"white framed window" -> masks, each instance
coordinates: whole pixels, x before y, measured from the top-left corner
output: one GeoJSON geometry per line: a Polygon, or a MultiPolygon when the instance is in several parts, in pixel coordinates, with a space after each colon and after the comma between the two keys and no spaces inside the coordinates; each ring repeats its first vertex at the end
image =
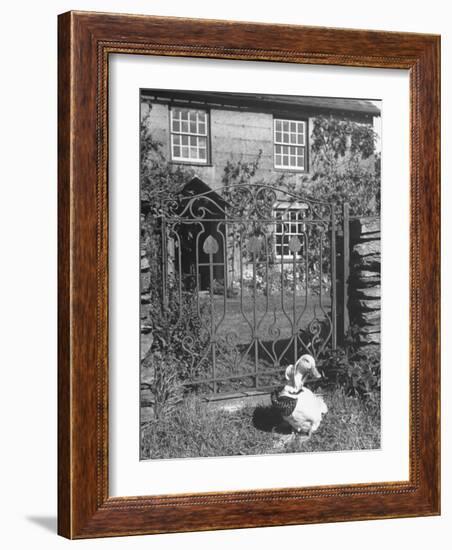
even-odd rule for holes
{"type": "Polygon", "coordinates": [[[307,171],[307,125],[306,121],[284,119],[280,118],[274,118],[274,164],[275,168],[302,171],[307,171]]]}
{"type": "Polygon", "coordinates": [[[306,230],[306,226],[303,220],[305,205],[289,207],[282,205],[278,205],[274,210],[275,226],[274,231],[275,253],[276,259],[283,259],[292,260],[295,253],[297,259],[302,256],[304,243],[304,233],[306,230]],[[290,245],[291,240],[296,237],[299,240],[294,243],[299,251],[293,252],[290,245]]]}
{"type": "Polygon", "coordinates": [[[209,149],[208,145],[209,139],[209,129],[208,112],[203,110],[185,108],[173,107],[170,111],[171,151],[171,160],[189,163],[204,164],[208,163],[209,149]]]}

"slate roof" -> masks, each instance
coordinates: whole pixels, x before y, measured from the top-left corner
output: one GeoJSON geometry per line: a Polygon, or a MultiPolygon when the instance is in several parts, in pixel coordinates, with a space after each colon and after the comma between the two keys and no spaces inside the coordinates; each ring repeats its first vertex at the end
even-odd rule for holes
{"type": "Polygon", "coordinates": [[[153,100],[186,102],[192,104],[204,104],[226,108],[231,107],[240,107],[249,109],[270,110],[280,109],[285,110],[293,110],[299,108],[303,108],[308,110],[358,113],[369,116],[380,116],[381,112],[372,100],[361,99],[284,95],[231,93],[217,92],[170,90],[141,90],[142,96],[153,100]]]}

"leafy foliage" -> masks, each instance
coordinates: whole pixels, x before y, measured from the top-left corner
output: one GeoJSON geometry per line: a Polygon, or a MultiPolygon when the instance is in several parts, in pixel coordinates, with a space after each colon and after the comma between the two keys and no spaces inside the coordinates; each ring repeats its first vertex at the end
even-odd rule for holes
{"type": "Polygon", "coordinates": [[[380,208],[381,160],[375,149],[377,137],[372,127],[352,121],[342,121],[333,117],[319,117],[314,120],[311,140],[312,164],[310,177],[305,178],[302,185],[303,189],[311,196],[316,199],[339,204],[349,202],[351,215],[378,215],[380,208]]]}
{"type": "Polygon", "coordinates": [[[174,165],[168,162],[162,151],[162,143],[155,138],[152,130],[150,113],[153,107],[150,103],[148,113],[142,118],[140,128],[140,177],[142,210],[146,213],[145,225],[155,223],[158,216],[164,214],[168,204],[182,189],[194,174],[192,170],[180,165],[174,165]]]}
{"type": "Polygon", "coordinates": [[[236,162],[227,159],[222,178],[222,183],[225,190],[225,195],[226,199],[230,198],[227,192],[232,192],[229,187],[236,185],[244,185],[249,183],[255,176],[259,166],[262,155],[262,150],[259,151],[254,161],[249,162],[245,162],[241,159],[236,162]]]}
{"type": "Polygon", "coordinates": [[[152,333],[152,346],[143,361],[143,367],[151,367],[155,375],[151,390],[155,399],[156,414],[165,415],[164,411],[172,410],[182,391],[181,383],[196,374],[192,370],[193,365],[202,352],[208,336],[195,306],[192,293],[184,290],[180,293],[173,275],[167,273],[167,291],[165,308],[162,292],[162,255],[161,217],[168,213],[169,206],[193,175],[192,171],[183,167],[171,165],[162,153],[162,145],[154,136],[152,130],[149,104],[149,111],[142,119],[140,128],[141,160],[141,247],[145,250],[149,265],[149,295],[146,306],[142,306],[142,322],[148,326],[152,333]]]}
{"type": "Polygon", "coordinates": [[[326,354],[323,360],[322,369],[328,379],[343,389],[346,395],[359,397],[372,404],[376,405],[380,403],[381,381],[381,365],[380,350],[374,346],[371,346],[367,349],[349,346],[326,354]]]}
{"type": "Polygon", "coordinates": [[[351,121],[342,120],[332,116],[328,117],[322,116],[314,119],[311,140],[311,150],[317,157],[317,162],[321,162],[324,166],[337,169],[337,161],[344,158],[347,154],[352,157],[357,156],[363,159],[367,159],[374,153],[376,137],[372,127],[366,124],[361,124],[351,121]]]}

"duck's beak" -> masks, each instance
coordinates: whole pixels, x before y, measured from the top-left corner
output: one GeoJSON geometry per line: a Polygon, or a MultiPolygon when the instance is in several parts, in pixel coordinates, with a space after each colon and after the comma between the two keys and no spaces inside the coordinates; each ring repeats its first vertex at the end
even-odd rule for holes
{"type": "Polygon", "coordinates": [[[310,373],[312,377],[317,379],[321,378],[321,374],[318,370],[315,365],[311,368],[310,373]]]}

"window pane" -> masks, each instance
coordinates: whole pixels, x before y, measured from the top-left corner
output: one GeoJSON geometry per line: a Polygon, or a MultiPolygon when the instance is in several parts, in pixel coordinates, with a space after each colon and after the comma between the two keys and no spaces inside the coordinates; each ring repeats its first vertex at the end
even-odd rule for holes
{"type": "Polygon", "coordinates": [[[301,170],[305,168],[304,155],[304,150],[306,139],[306,123],[303,121],[275,119],[274,144],[274,162],[276,167],[291,168],[301,170]]]}
{"type": "Polygon", "coordinates": [[[207,112],[191,109],[183,109],[177,108],[171,110],[171,129],[172,157],[180,159],[188,159],[205,162],[207,161],[207,137],[208,133],[207,120],[207,112]]]}

